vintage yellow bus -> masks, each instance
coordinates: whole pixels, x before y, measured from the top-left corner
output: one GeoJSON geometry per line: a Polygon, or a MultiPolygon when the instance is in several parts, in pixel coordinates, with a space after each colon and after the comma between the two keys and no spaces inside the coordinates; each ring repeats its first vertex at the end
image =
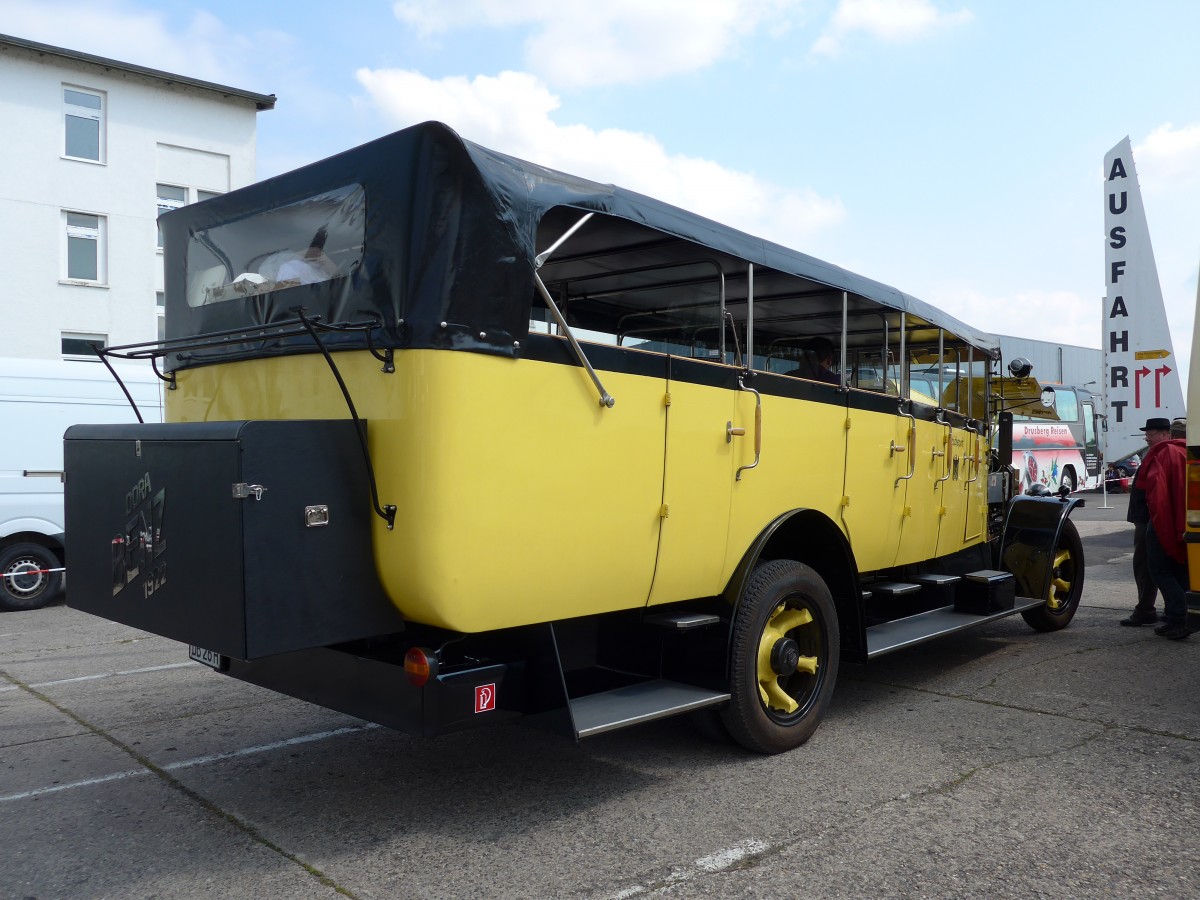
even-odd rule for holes
{"type": "Polygon", "coordinates": [[[1026,368],[1003,376],[996,340],[897,290],[627,190],[566,175],[468,143],[441,124],[427,122],[277,178],[163,215],[168,337],[160,343],[104,349],[104,357],[150,358],[167,383],[165,424],[73,427],[65,436],[72,606],[190,644],[191,657],[234,677],[407,731],[432,734],[521,717],[557,724],[577,738],[673,714],[691,713],[757,752],[787,751],[812,735],[828,705],[841,658],[862,660],[1020,612],[1039,631],[1063,628],[1077,611],[1083,584],[1082,546],[1068,515],[1077,498],[1017,496],[1001,392],[1038,391],[1026,368]]]}

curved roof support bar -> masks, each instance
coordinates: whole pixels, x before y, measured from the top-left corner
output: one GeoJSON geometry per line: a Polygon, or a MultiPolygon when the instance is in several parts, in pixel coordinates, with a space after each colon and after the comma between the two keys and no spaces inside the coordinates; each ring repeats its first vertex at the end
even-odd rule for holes
{"type": "Polygon", "coordinates": [[[599,394],[600,405],[607,408],[612,408],[616,400],[606,391],[593,368],[573,334],[565,319],[539,275],[535,272],[533,277],[535,285],[569,343],[575,354],[593,382],[599,394]]]}
{"type": "Polygon", "coordinates": [[[600,405],[606,408],[612,408],[616,400],[605,390],[596,373],[573,334],[564,317],[536,270],[542,266],[551,255],[595,214],[588,213],[583,216],[546,250],[535,257],[534,283],[580,362],[592,380],[599,394],[600,405]]]}
{"type": "Polygon", "coordinates": [[[547,249],[535,257],[534,262],[535,268],[540,268],[553,253],[563,244],[595,214],[593,213],[588,213],[583,216],[573,225],[556,241],[547,249]]]}

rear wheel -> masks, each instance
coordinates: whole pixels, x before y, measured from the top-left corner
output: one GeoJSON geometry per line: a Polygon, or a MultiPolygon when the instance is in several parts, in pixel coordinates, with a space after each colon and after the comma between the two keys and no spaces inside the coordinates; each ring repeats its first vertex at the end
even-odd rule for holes
{"type": "Polygon", "coordinates": [[[0,609],[13,611],[38,609],[55,599],[62,589],[62,571],[47,571],[61,568],[61,563],[53,552],[38,544],[24,543],[13,545],[0,554],[0,609]]]}
{"type": "Polygon", "coordinates": [[[1045,605],[1021,613],[1027,623],[1038,631],[1052,631],[1066,627],[1074,616],[1080,604],[1084,579],[1084,561],[1082,543],[1075,524],[1068,518],[1063,524],[1054,553],[1050,582],[1045,605]]]}
{"type": "Polygon", "coordinates": [[[731,736],[746,748],[763,753],[778,753],[797,747],[809,738],[821,722],[832,695],[840,657],[840,642],[836,609],[827,586],[811,567],[789,560],[776,560],[760,565],[752,572],[735,617],[731,645],[731,700],[721,717],[731,736]]]}

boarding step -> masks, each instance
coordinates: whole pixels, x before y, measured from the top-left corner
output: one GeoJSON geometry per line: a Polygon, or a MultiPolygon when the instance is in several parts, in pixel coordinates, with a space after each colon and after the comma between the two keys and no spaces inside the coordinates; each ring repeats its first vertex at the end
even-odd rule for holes
{"type": "Polygon", "coordinates": [[[1025,597],[1016,597],[1012,608],[984,614],[956,611],[952,605],[866,628],[868,659],[959,631],[978,626],[1042,605],[1046,601],[1025,597]]]}
{"type": "Polygon", "coordinates": [[[962,580],[960,576],[956,575],[933,573],[918,575],[913,580],[921,585],[923,598],[927,607],[938,607],[955,604],[957,587],[962,580]]]}
{"type": "Polygon", "coordinates": [[[954,607],[957,612],[981,615],[1011,611],[1015,602],[1015,579],[1012,573],[998,570],[980,570],[966,575],[954,598],[954,607]]]}
{"type": "Polygon", "coordinates": [[[582,738],[723,703],[731,697],[727,693],[662,679],[655,679],[599,693],[570,699],[569,704],[577,736],[582,738]]]}
{"type": "Polygon", "coordinates": [[[644,622],[673,630],[688,630],[719,623],[720,619],[717,614],[690,612],[675,612],[673,613],[662,613],[645,616],[644,622]]]}
{"type": "Polygon", "coordinates": [[[921,584],[898,582],[875,582],[866,586],[873,596],[885,598],[893,598],[915,594],[921,590],[921,584]]]}

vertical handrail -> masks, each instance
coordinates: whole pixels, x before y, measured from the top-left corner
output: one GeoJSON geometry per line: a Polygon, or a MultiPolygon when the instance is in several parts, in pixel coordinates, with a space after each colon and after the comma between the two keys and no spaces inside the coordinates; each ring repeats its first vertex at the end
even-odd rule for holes
{"type": "Polygon", "coordinates": [[[944,410],[939,410],[938,414],[937,423],[942,425],[945,430],[943,438],[944,450],[939,454],[934,447],[934,458],[940,455],[943,460],[944,475],[936,480],[934,485],[935,489],[949,479],[951,475],[952,445],[952,424],[944,416],[944,410]]]}
{"type": "Polygon", "coordinates": [[[739,467],[735,475],[735,481],[740,481],[742,472],[758,467],[761,458],[762,428],[761,394],[756,390],[745,385],[743,376],[738,376],[738,386],[740,390],[746,391],[754,394],[756,399],[755,418],[755,458],[753,463],[748,465],[739,467]]]}
{"type": "MultiPolygon", "coordinates": [[[[907,444],[909,456],[910,464],[908,473],[903,476],[898,476],[893,487],[898,486],[900,482],[913,478],[915,471],[915,464],[916,450],[915,446],[916,438],[916,421],[915,416],[911,412],[907,413],[904,412],[904,400],[901,399],[898,410],[898,414],[902,417],[909,419],[911,423],[908,432],[908,440],[907,444]]],[[[911,410],[911,399],[909,402],[911,410]]]]}
{"type": "Polygon", "coordinates": [[[966,480],[965,485],[968,486],[974,483],[978,480],[981,463],[979,443],[980,445],[981,435],[973,429],[968,429],[973,436],[973,454],[969,459],[974,465],[974,473],[972,477],[966,480]]]}

